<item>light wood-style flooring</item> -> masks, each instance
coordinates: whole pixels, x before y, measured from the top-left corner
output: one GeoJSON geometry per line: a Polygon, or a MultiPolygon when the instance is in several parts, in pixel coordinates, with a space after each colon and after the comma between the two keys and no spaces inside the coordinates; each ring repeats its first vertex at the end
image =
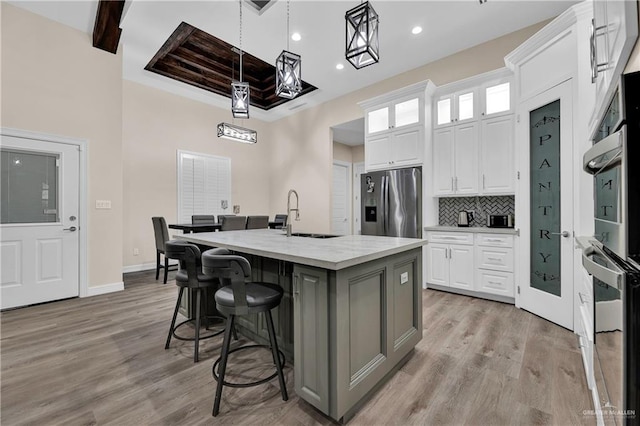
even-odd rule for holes
{"type": "MultiPolygon", "coordinates": [[[[200,363],[193,364],[193,343],[174,340],[166,351],[164,345],[178,289],[170,280],[167,286],[155,281],[153,272],[125,274],[125,291],[82,299],[72,299],[0,313],[1,335],[1,389],[0,424],[5,425],[136,425],[159,424],[194,425],[236,424],[251,425],[328,425],[333,423],[295,395],[291,364],[285,368],[290,399],[282,402],[276,379],[265,385],[243,389],[225,388],[219,417],[211,417],[215,384],[210,368],[219,354],[221,336],[201,342],[200,363]]],[[[595,424],[595,419],[582,412],[593,409],[575,334],[510,305],[430,290],[423,291],[424,338],[417,346],[411,359],[366,403],[349,424],[356,425],[548,425],[595,424]]],[[[270,361],[270,353],[259,350],[252,353],[237,352],[231,378],[257,376],[270,361]],[[246,370],[244,362],[258,363],[258,367],[246,370]]]]}

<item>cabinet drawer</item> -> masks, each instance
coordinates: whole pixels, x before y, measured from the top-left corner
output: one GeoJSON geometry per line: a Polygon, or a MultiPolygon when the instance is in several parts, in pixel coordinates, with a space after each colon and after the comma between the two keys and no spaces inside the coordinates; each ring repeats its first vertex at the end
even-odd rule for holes
{"type": "Polygon", "coordinates": [[[513,247],[513,235],[495,234],[489,234],[479,233],[477,236],[477,241],[478,245],[484,246],[501,247],[513,247]]]}
{"type": "Polygon", "coordinates": [[[450,233],[440,232],[430,232],[427,234],[427,238],[430,243],[458,244],[473,245],[474,243],[473,233],[457,232],[450,233]]]}
{"type": "Polygon", "coordinates": [[[505,272],[491,271],[479,269],[476,275],[476,291],[510,297],[514,297],[514,281],[512,273],[505,272]]]}
{"type": "Polygon", "coordinates": [[[509,248],[476,247],[476,263],[478,268],[488,269],[509,272],[513,272],[513,249],[509,248]]]}

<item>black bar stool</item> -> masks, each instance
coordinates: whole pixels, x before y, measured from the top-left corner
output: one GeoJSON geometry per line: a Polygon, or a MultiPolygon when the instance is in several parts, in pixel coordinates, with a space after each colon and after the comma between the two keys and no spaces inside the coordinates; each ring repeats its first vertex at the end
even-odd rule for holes
{"type": "Polygon", "coordinates": [[[216,318],[225,320],[225,318],[217,315],[207,316],[205,303],[201,313],[201,305],[205,302],[202,297],[202,292],[206,289],[211,288],[216,289],[220,287],[220,279],[215,276],[204,274],[202,270],[200,249],[196,245],[177,240],[170,240],[165,243],[165,254],[167,258],[179,260],[180,268],[176,275],[176,283],[180,288],[170,328],[166,342],[165,349],[169,348],[172,336],[179,340],[194,341],[194,363],[199,361],[199,341],[213,337],[222,333],[225,328],[200,336],[201,319],[203,319],[208,330],[208,318],[216,318]],[[175,325],[183,294],[185,289],[189,289],[196,295],[195,316],[175,325]],[[192,339],[175,334],[179,327],[195,320],[195,335],[192,339]]]}
{"type": "Polygon", "coordinates": [[[283,369],[285,362],[284,354],[278,349],[271,310],[280,304],[283,294],[282,288],[278,285],[266,283],[245,282],[251,275],[251,266],[245,258],[237,255],[224,254],[217,248],[203,253],[202,257],[203,269],[206,273],[219,278],[223,287],[216,291],[215,295],[216,307],[227,319],[221,355],[213,364],[212,373],[217,382],[217,386],[212,415],[218,416],[223,386],[238,387],[246,387],[255,386],[266,382],[278,376],[283,401],[289,400],[284,379],[283,369]],[[246,383],[231,383],[224,380],[228,358],[231,353],[241,350],[254,347],[269,347],[265,345],[246,345],[230,350],[231,335],[236,315],[244,315],[263,312],[266,318],[273,361],[276,367],[276,371],[268,377],[254,382],[246,383]]]}

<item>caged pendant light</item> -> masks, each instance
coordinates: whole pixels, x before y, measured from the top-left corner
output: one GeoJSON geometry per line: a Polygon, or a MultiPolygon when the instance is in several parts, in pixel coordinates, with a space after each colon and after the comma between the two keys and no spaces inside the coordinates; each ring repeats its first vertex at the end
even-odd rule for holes
{"type": "Polygon", "coordinates": [[[239,54],[240,58],[239,63],[239,81],[233,81],[231,85],[232,89],[231,100],[232,98],[232,113],[234,118],[249,118],[250,89],[249,84],[242,81],[242,77],[243,67],[242,63],[243,59],[242,42],[242,0],[239,0],[240,10],[240,21],[239,54]]]}
{"type": "Polygon", "coordinates": [[[348,10],[345,15],[346,27],[346,43],[345,58],[357,69],[362,68],[379,62],[379,49],[378,28],[379,20],[378,15],[368,1],[348,10]]]}
{"type": "Polygon", "coordinates": [[[300,55],[289,52],[289,0],[287,0],[287,49],[282,51],[276,61],[276,95],[283,98],[292,99],[301,93],[302,89],[301,70],[301,59],[300,55]]]}

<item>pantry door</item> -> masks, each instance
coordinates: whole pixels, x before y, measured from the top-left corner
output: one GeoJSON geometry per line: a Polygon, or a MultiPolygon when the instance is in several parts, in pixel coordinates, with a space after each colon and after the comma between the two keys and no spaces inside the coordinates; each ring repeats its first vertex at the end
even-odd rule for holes
{"type": "Polygon", "coordinates": [[[520,104],[518,110],[519,122],[516,127],[516,139],[517,163],[520,177],[516,197],[517,210],[515,214],[521,230],[519,264],[516,278],[518,306],[573,331],[573,165],[576,161],[572,156],[573,139],[572,100],[572,81],[568,80],[520,104]]]}
{"type": "Polygon", "coordinates": [[[79,146],[3,134],[0,145],[1,157],[0,167],[2,179],[0,195],[2,205],[0,218],[1,250],[0,308],[5,309],[79,296],[79,255],[80,229],[78,217],[79,213],[79,146]]]}

